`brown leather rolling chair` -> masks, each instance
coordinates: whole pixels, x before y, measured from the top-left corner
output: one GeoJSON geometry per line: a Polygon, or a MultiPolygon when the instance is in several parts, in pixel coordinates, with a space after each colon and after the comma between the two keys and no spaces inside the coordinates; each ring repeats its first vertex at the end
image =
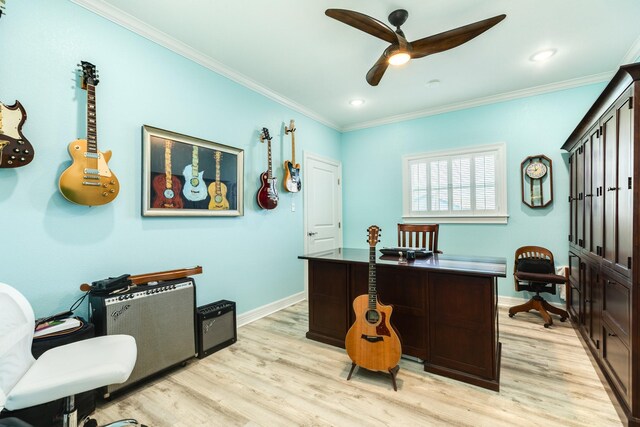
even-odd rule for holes
{"type": "Polygon", "coordinates": [[[559,321],[564,322],[568,317],[568,313],[564,310],[551,305],[540,296],[540,292],[544,292],[556,294],[556,285],[566,283],[566,277],[555,274],[555,269],[553,255],[548,249],[536,246],[525,246],[516,250],[515,254],[514,277],[515,287],[516,291],[528,291],[537,293],[527,302],[509,309],[509,317],[513,317],[516,313],[523,312],[527,312],[532,309],[537,310],[544,320],[544,327],[547,328],[554,323],[549,312],[561,316],[559,321]]]}
{"type": "Polygon", "coordinates": [[[438,240],[439,224],[398,224],[398,247],[408,247],[426,249],[433,251],[435,253],[441,253],[443,252],[438,250],[438,240]]]}

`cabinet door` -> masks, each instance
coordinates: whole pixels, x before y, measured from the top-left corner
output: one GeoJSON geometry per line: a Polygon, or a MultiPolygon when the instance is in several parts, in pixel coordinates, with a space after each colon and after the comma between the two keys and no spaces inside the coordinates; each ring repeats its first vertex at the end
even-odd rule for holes
{"type": "Polygon", "coordinates": [[[592,149],[591,138],[587,137],[583,145],[584,167],[584,241],[583,247],[589,251],[593,251],[592,246],[592,203],[593,199],[592,188],[592,149]]]}
{"type": "Polygon", "coordinates": [[[633,117],[632,102],[631,98],[627,98],[618,109],[618,152],[617,217],[617,247],[616,262],[619,268],[627,270],[631,269],[633,228],[632,223],[632,197],[633,155],[633,117]]]}
{"type": "Polygon", "coordinates": [[[584,192],[585,184],[584,163],[585,159],[584,152],[584,146],[580,146],[577,151],[576,174],[576,190],[577,194],[576,207],[576,225],[577,243],[579,247],[584,247],[584,192]]]}
{"type": "Polygon", "coordinates": [[[597,255],[601,256],[603,248],[603,188],[604,184],[603,139],[600,134],[600,129],[597,128],[590,133],[591,157],[591,204],[591,251],[597,255]]]}
{"type": "Polygon", "coordinates": [[[346,264],[309,260],[309,330],[307,337],[330,344],[344,347],[344,340],[348,327],[348,316],[350,308],[348,304],[348,268],[346,264]]]}
{"type": "Polygon", "coordinates": [[[617,128],[617,110],[613,108],[604,118],[602,124],[604,144],[604,206],[604,250],[603,257],[610,262],[615,262],[615,240],[617,228],[616,223],[617,165],[617,140],[616,136],[617,128]]]}
{"type": "Polygon", "coordinates": [[[577,232],[576,221],[577,217],[576,215],[577,187],[576,176],[577,154],[577,150],[571,154],[569,159],[570,171],[570,193],[569,197],[570,209],[570,213],[569,240],[571,244],[577,244],[577,232]]]}
{"type": "Polygon", "coordinates": [[[585,294],[584,298],[585,316],[585,329],[592,343],[596,349],[600,348],[601,323],[602,289],[602,282],[600,278],[599,267],[594,264],[585,264],[585,294]]]}

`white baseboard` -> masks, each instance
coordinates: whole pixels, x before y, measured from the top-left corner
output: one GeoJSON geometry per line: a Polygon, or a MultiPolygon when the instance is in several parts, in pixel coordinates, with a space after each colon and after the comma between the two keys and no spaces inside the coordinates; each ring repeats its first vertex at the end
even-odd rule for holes
{"type": "MultiPolygon", "coordinates": [[[[241,314],[237,318],[237,326],[240,327],[253,322],[306,299],[306,292],[302,292],[292,295],[241,314]]],[[[498,295],[498,305],[508,307],[522,304],[529,300],[528,298],[524,298],[508,296],[502,296],[498,295]]],[[[551,302],[551,304],[560,308],[565,308],[563,304],[551,302]]]]}
{"type": "Polygon", "coordinates": [[[300,292],[271,303],[265,305],[241,314],[237,316],[237,326],[240,327],[260,319],[276,312],[297,303],[306,299],[306,292],[300,292]]]}
{"type": "MultiPolygon", "coordinates": [[[[529,298],[524,298],[508,296],[504,296],[498,295],[498,305],[501,306],[509,307],[518,305],[523,304],[529,300],[529,298]]],[[[564,303],[550,302],[548,301],[550,304],[559,308],[566,309],[565,305],[564,303]]]]}

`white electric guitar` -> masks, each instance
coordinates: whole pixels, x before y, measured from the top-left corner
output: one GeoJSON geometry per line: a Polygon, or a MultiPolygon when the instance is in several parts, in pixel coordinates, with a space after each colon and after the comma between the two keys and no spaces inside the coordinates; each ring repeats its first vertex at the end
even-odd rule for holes
{"type": "Polygon", "coordinates": [[[208,194],[207,189],[203,177],[204,171],[198,171],[198,147],[194,145],[192,153],[192,164],[186,166],[183,171],[185,182],[183,189],[183,194],[187,200],[194,202],[204,200],[208,194]]]}

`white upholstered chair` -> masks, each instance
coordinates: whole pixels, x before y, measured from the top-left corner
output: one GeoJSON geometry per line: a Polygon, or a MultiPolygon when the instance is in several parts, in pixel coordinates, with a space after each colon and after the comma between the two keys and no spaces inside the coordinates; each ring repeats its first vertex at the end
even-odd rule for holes
{"type": "MultiPolygon", "coordinates": [[[[8,285],[0,282],[0,411],[4,409],[11,411],[30,407],[63,398],[65,399],[63,421],[65,427],[75,427],[77,423],[77,415],[74,403],[74,395],[111,384],[121,383],[127,380],[135,364],[137,353],[135,339],[127,335],[114,335],[97,337],[53,348],[47,351],[35,361],[31,353],[31,348],[35,324],[34,313],[31,306],[22,294],[8,285]]],[[[120,420],[116,425],[139,425],[135,420],[120,420]]]]}

